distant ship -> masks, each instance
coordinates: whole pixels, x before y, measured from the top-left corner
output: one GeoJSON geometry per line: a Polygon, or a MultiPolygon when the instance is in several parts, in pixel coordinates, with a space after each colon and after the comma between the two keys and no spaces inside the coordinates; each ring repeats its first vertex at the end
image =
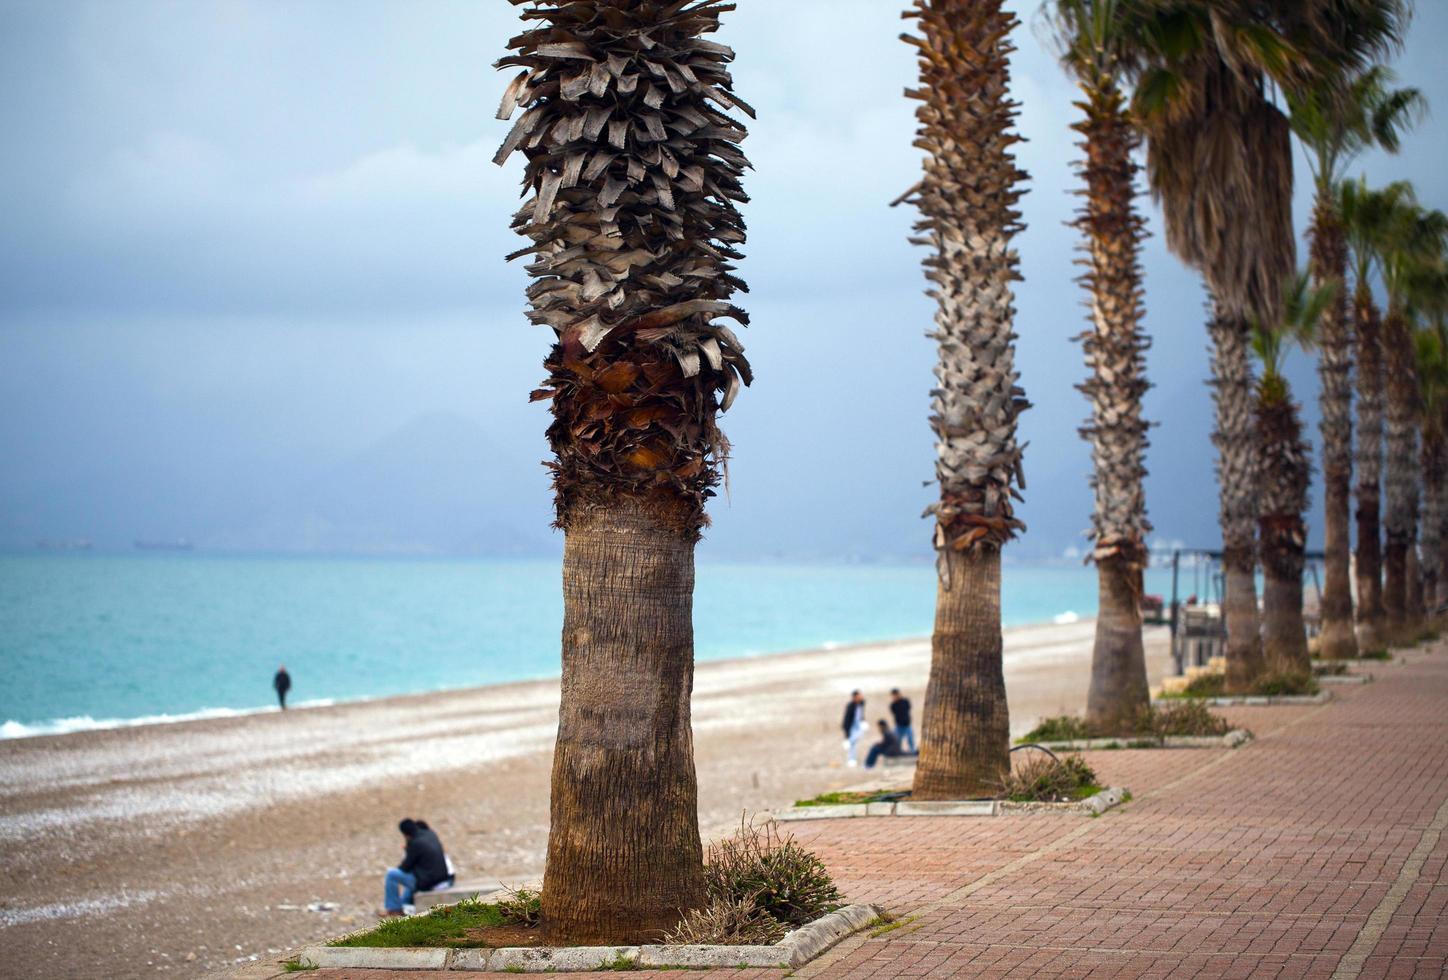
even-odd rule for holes
{"type": "Polygon", "coordinates": [[[81,539],[54,541],[47,539],[43,539],[36,542],[36,549],[44,551],[88,551],[92,549],[93,545],[90,539],[81,539]]]}
{"type": "Polygon", "coordinates": [[[169,541],[151,540],[134,540],[133,545],[134,549],[150,551],[193,551],[193,544],[187,539],[181,538],[169,541]]]}

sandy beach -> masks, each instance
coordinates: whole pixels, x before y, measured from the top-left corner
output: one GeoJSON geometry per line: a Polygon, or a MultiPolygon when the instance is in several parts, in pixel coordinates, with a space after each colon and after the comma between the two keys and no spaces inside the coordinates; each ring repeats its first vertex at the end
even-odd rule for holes
{"type": "MultiPolygon", "coordinates": [[[[558,682],[548,680],[241,717],[0,741],[0,848],[8,886],[0,900],[0,936],[8,955],[5,973],[20,976],[201,976],[369,924],[380,901],[380,873],[399,858],[398,818],[424,817],[436,828],[465,881],[523,883],[540,877],[547,829],[548,776],[556,721],[558,682]]],[[[788,804],[798,797],[861,783],[861,771],[844,767],[837,721],[850,689],[864,690],[872,718],[885,716],[888,688],[899,685],[920,707],[929,659],[929,641],[919,639],[700,664],[693,709],[702,827],[706,837],[726,834],[742,814],[788,804]]],[[[1016,628],[1006,632],[1006,675],[1014,732],[1027,730],[1039,717],[1084,708],[1094,624],[1083,622],[1016,628]]],[[[1166,630],[1148,629],[1148,673],[1157,684],[1169,661],[1166,630]]]]}

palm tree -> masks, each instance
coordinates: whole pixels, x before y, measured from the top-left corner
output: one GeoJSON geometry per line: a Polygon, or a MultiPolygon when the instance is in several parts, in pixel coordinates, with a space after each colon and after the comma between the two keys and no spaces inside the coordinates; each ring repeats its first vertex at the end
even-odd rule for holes
{"type": "Polygon", "coordinates": [[[1415,335],[1417,368],[1420,385],[1419,401],[1422,408],[1420,423],[1421,434],[1420,465],[1423,488],[1420,542],[1424,603],[1431,609],[1437,608],[1444,588],[1443,552],[1448,486],[1448,430],[1444,427],[1448,418],[1448,338],[1440,321],[1419,329],[1415,335]]]}
{"type": "Polygon", "coordinates": [[[551,942],[626,943],[652,941],[705,899],[691,730],[693,553],[728,445],[715,421],[750,375],[737,339],[716,317],[746,318],[728,299],[743,285],[732,272],[745,231],[739,212],[745,129],[728,111],[753,112],[731,94],[730,49],[706,39],[732,5],[714,0],[533,0],[521,15],[532,26],[512,40],[498,66],[521,69],[504,94],[500,119],[523,110],[495,159],[523,152],[525,201],[512,226],[532,243],[512,256],[532,255],[529,320],[553,329],[557,341],[544,364],[549,376],[533,397],[551,401],[557,524],[565,532],[562,702],[552,776],[551,821],[542,899],[543,926],[551,942]]]}
{"type": "Polygon", "coordinates": [[[1384,651],[1387,645],[1386,618],[1383,596],[1380,514],[1385,397],[1384,358],[1381,315],[1372,290],[1372,280],[1381,270],[1380,253],[1394,217],[1412,196],[1411,187],[1402,181],[1374,191],[1363,179],[1342,182],[1338,191],[1338,208],[1349,249],[1354,283],[1352,318],[1357,360],[1358,425],[1355,459],[1357,507],[1356,573],[1358,600],[1357,612],[1359,648],[1364,654],[1384,651]]]}
{"type": "Polygon", "coordinates": [[[1149,558],[1144,486],[1148,423],[1142,417],[1142,397],[1150,386],[1145,377],[1144,353],[1149,342],[1142,334],[1143,298],[1140,246],[1145,223],[1135,208],[1137,166],[1132,157],[1141,140],[1129,117],[1123,87],[1125,65],[1116,50],[1125,39],[1124,8],[1132,0],[1055,0],[1052,12],[1063,64],[1080,86],[1083,118],[1072,127],[1082,135],[1084,202],[1074,224],[1083,233],[1086,274],[1081,278],[1090,295],[1091,329],[1080,335],[1090,375],[1079,387],[1092,404],[1092,417],[1080,432],[1092,444],[1094,505],[1090,535],[1098,574],[1098,608],[1087,711],[1087,723],[1099,732],[1127,735],[1150,702],[1142,634],[1140,579],[1149,558]]]}
{"type": "Polygon", "coordinates": [[[1014,367],[1012,281],[1019,278],[1011,239],[1020,229],[1019,201],[1025,176],[1012,159],[1015,107],[1009,96],[1009,34],[1016,22],[1000,0],[917,0],[905,16],[917,19],[922,36],[901,35],[918,52],[921,86],[906,95],[919,100],[917,145],[926,151],[923,179],[909,194],[922,212],[914,242],[933,248],[924,264],[938,305],[933,336],[940,348],[930,422],[937,441],[936,474],[941,497],[927,512],[934,514],[938,581],[931,668],[924,711],[924,738],[914,783],[916,799],[957,799],[996,793],[1009,768],[1009,724],[1003,674],[1000,608],[1000,549],[1024,526],[1014,517],[1012,498],[1024,484],[1015,422],[1027,405],[1014,367]]]}
{"type": "Polygon", "coordinates": [[[1417,458],[1418,384],[1412,326],[1414,290],[1425,270],[1443,254],[1448,228],[1448,217],[1437,211],[1426,211],[1412,203],[1410,197],[1403,200],[1388,220],[1380,250],[1382,277],[1390,299],[1384,329],[1387,434],[1386,439],[1384,599],[1389,631],[1397,642],[1409,642],[1415,638],[1420,623],[1409,597],[1411,568],[1408,553],[1415,548],[1419,499],[1417,458]]]}
{"type": "MultiPolygon", "coordinates": [[[[1357,657],[1358,646],[1353,626],[1353,606],[1349,577],[1349,503],[1352,473],[1352,339],[1345,282],[1347,255],[1336,190],[1344,171],[1362,150],[1373,145],[1396,153],[1402,130],[1421,106],[1422,98],[1415,89],[1391,90],[1392,74],[1379,65],[1363,70],[1334,73],[1322,85],[1297,89],[1289,95],[1292,128],[1307,149],[1315,188],[1309,264],[1315,284],[1334,287],[1335,300],[1327,306],[1318,335],[1325,522],[1325,586],[1322,597],[1321,656],[1328,659],[1357,657]]],[[[1336,21],[1345,44],[1353,46],[1353,61],[1362,50],[1373,52],[1400,42],[1407,18],[1396,0],[1379,0],[1373,5],[1384,17],[1377,30],[1353,30],[1349,20],[1336,21]]]]}
{"type": "Polygon", "coordinates": [[[1288,121],[1269,96],[1269,82],[1300,84],[1311,75],[1306,61],[1271,20],[1262,19],[1256,5],[1230,0],[1209,3],[1164,1],[1147,7],[1157,26],[1141,35],[1146,42],[1136,54],[1142,68],[1132,105],[1146,135],[1148,184],[1162,208],[1169,249],[1203,274],[1213,303],[1209,326],[1223,553],[1228,688],[1248,689],[1263,669],[1255,584],[1257,500],[1257,438],[1249,350],[1251,317],[1276,321],[1282,284],[1295,268],[1295,240],[1291,217],[1292,157],[1288,121]]]}
{"type": "Polygon", "coordinates": [[[1304,440],[1298,405],[1293,401],[1290,385],[1282,372],[1283,360],[1294,344],[1305,349],[1313,344],[1317,325],[1325,309],[1335,301],[1335,286],[1314,288],[1307,273],[1299,273],[1285,293],[1281,319],[1273,325],[1254,319],[1253,349],[1263,368],[1257,387],[1256,409],[1261,458],[1261,512],[1259,516],[1259,544],[1265,581],[1263,605],[1264,654],[1267,670],[1275,675],[1310,676],[1311,667],[1303,615],[1303,577],[1307,528],[1305,519],[1312,466],[1310,445],[1304,440]]]}

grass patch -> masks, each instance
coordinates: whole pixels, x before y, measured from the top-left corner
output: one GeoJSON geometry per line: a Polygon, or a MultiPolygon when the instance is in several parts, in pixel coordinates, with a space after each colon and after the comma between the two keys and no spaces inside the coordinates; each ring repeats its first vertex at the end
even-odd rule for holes
{"type": "Polygon", "coordinates": [[[509,925],[530,928],[538,926],[540,894],[529,889],[512,890],[500,901],[487,903],[475,898],[465,899],[454,904],[434,907],[427,914],[387,919],[371,929],[352,934],[330,942],[328,946],[369,948],[430,947],[467,948],[485,946],[483,941],[468,937],[469,930],[509,925]]]}
{"type": "Polygon", "coordinates": [[[288,973],[310,971],[319,969],[318,965],[310,964],[303,964],[298,957],[294,957],[282,963],[283,970],[288,973]]]}
{"type": "Polygon", "coordinates": [[[1313,675],[1316,677],[1335,676],[1345,676],[1348,672],[1348,665],[1340,661],[1328,661],[1313,664],[1313,675]]]}
{"type": "Polygon", "coordinates": [[[1310,696],[1319,693],[1320,687],[1311,675],[1298,672],[1265,673],[1254,685],[1251,693],[1261,696],[1310,696]]]}
{"type": "Polygon", "coordinates": [[[869,791],[839,791],[822,793],[809,799],[796,801],[794,807],[804,807],[859,804],[881,801],[886,796],[895,795],[896,791],[880,789],[869,791]]]}
{"type": "Polygon", "coordinates": [[[1003,796],[1013,802],[1072,802],[1093,796],[1101,791],[1096,774],[1080,755],[1072,754],[1059,759],[1044,755],[1034,756],[1018,765],[1007,777],[1003,787],[1003,796]]]}
{"type": "Polygon", "coordinates": [[[1017,744],[1025,744],[1037,742],[1075,741],[1092,737],[1083,719],[1065,715],[1044,719],[1034,728],[1017,740],[1017,744]]]}
{"type": "Polygon", "coordinates": [[[918,917],[913,915],[902,918],[897,918],[887,912],[867,923],[866,928],[870,930],[870,938],[877,938],[914,922],[918,917]]]}
{"type": "MultiPolygon", "coordinates": [[[[1309,696],[1317,693],[1320,689],[1311,674],[1295,673],[1271,673],[1263,675],[1249,690],[1240,693],[1249,696],[1309,696]]],[[[1205,674],[1195,678],[1179,691],[1162,694],[1162,700],[1183,701],[1228,696],[1225,674],[1205,674]]],[[[1326,674],[1330,670],[1319,670],[1316,664],[1313,671],[1326,674]]],[[[1338,672],[1345,672],[1345,665],[1337,664],[1338,672]]]]}
{"type": "Polygon", "coordinates": [[[642,970],[642,968],[636,961],[630,960],[626,953],[622,951],[616,953],[615,958],[600,965],[599,969],[605,971],[616,971],[621,972],[642,970]]]}
{"type": "Polygon", "coordinates": [[[1185,700],[1180,703],[1147,708],[1138,718],[1137,725],[1138,734],[1151,736],[1159,740],[1170,736],[1214,736],[1225,735],[1230,729],[1229,723],[1222,717],[1212,713],[1201,700],[1185,700]]]}

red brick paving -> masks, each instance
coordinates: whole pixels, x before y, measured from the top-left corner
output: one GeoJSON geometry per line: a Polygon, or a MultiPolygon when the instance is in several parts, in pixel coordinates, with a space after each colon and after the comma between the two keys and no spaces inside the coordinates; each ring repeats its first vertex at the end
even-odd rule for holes
{"type": "MultiPolygon", "coordinates": [[[[912,922],[876,938],[855,937],[795,973],[798,977],[1065,977],[1214,978],[1443,977],[1448,968],[1448,804],[1448,648],[1410,653],[1410,663],[1374,666],[1375,684],[1334,688],[1335,700],[1324,706],[1226,709],[1231,721],[1254,730],[1258,740],[1239,750],[1114,750],[1088,753],[1104,781],[1132,789],[1134,802],[1097,820],[1061,815],[1022,815],[987,819],[935,818],[834,820],[796,826],[795,833],[822,854],[851,900],[879,902],[912,922]]],[[[725,969],[690,976],[773,980],[781,971],[725,969]]],[[[354,974],[330,969],[309,974],[319,980],[354,974]]],[[[678,977],[671,971],[636,976],[678,977]]]]}

